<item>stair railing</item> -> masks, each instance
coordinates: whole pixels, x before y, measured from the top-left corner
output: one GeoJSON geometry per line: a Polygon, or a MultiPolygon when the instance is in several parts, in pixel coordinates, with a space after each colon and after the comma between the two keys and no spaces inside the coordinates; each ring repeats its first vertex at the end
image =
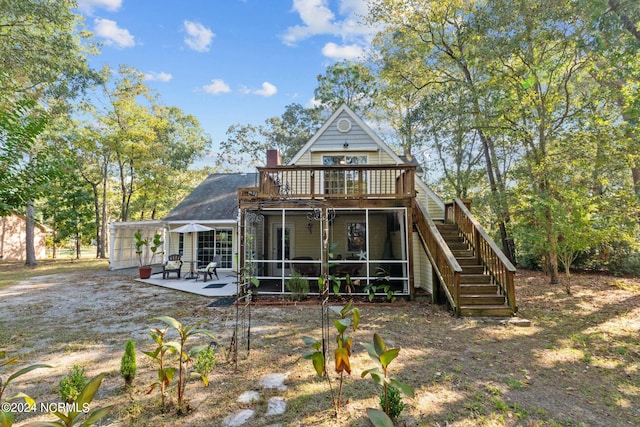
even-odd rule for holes
{"type": "Polygon", "coordinates": [[[444,289],[448,299],[457,316],[460,316],[460,278],[462,271],[461,267],[434,223],[420,204],[415,204],[414,213],[414,222],[421,237],[422,241],[426,247],[429,258],[441,282],[445,285],[444,289]]]}
{"type": "Polygon", "coordinates": [[[451,222],[457,224],[464,237],[474,249],[479,263],[485,266],[485,267],[499,288],[501,293],[505,296],[513,314],[517,313],[517,308],[515,296],[514,278],[516,269],[506,256],[502,251],[485,231],[469,210],[468,203],[460,199],[454,199],[453,203],[447,203],[445,210],[445,222],[451,222]]]}

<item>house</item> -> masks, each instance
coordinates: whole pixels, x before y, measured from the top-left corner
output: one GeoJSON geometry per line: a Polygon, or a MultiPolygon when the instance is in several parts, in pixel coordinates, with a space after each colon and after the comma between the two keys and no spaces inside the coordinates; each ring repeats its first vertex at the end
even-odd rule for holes
{"type": "Polygon", "coordinates": [[[165,254],[180,254],[186,263],[182,268],[203,266],[214,260],[217,254],[220,258],[219,270],[237,270],[238,234],[238,203],[237,194],[238,188],[256,185],[258,173],[215,173],[210,175],[173,209],[163,220],[165,227],[165,254]],[[188,224],[197,224],[210,229],[191,233],[176,233],[171,231],[188,224]]]}
{"type": "MultiPolygon", "coordinates": [[[[26,261],[26,216],[16,213],[12,213],[11,215],[0,217],[0,259],[5,260],[11,260],[26,261]]],[[[34,229],[34,247],[37,260],[46,258],[46,252],[45,237],[48,230],[42,225],[36,223],[34,229]]]]}
{"type": "Polygon", "coordinates": [[[281,164],[279,152],[268,150],[266,165],[249,174],[212,174],[159,222],[117,224],[113,231],[122,237],[112,241],[112,257],[133,262],[133,230],[145,230],[151,235],[160,228],[165,242],[164,255],[180,254],[185,262],[182,270],[197,268],[219,257],[219,269],[245,273],[260,282],[260,294],[288,294],[287,283],[292,277],[301,276],[309,281],[311,294],[320,292],[320,282],[340,283],[339,293],[391,295],[412,298],[419,293],[429,294],[434,301],[445,298],[458,315],[511,316],[517,312],[513,279],[516,270],[470,212],[470,202],[457,199],[445,203],[420,178],[420,168],[407,156],[399,156],[359,117],[344,104],[333,114],[287,165],[281,164]],[[197,224],[201,231],[186,233],[173,231],[189,224],[197,224]]]}
{"type": "Polygon", "coordinates": [[[277,151],[267,152],[267,166],[258,168],[257,184],[238,189],[238,204],[240,212],[239,237],[239,265],[260,281],[260,294],[286,293],[289,278],[299,275],[307,278],[312,293],[320,293],[319,283],[335,278],[339,280],[341,293],[367,294],[373,291],[384,296],[388,290],[396,296],[414,297],[420,289],[436,298],[441,295],[447,299],[458,315],[510,316],[516,312],[513,278],[515,269],[470,213],[469,203],[458,199],[446,204],[418,177],[416,165],[399,156],[359,117],[347,105],[341,105],[287,165],[282,165],[277,151]]]}
{"type": "MultiPolygon", "coordinates": [[[[154,264],[160,264],[171,254],[181,254],[183,262],[183,273],[187,274],[189,269],[208,264],[217,255],[221,256],[220,270],[237,270],[238,201],[237,196],[238,188],[255,185],[258,173],[215,173],[210,175],[161,220],[148,221],[114,222],[110,224],[110,270],[139,266],[139,261],[136,253],[134,233],[139,230],[144,237],[149,237],[157,233],[161,235],[164,245],[161,256],[156,258],[154,264]],[[189,224],[198,225],[203,231],[188,233],[179,233],[172,231],[189,224]]],[[[145,253],[147,260],[150,255],[145,253]]]]}

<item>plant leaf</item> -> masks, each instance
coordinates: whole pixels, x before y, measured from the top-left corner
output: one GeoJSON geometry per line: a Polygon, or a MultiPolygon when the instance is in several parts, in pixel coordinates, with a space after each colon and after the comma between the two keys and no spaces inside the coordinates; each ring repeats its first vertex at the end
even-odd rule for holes
{"type": "Polygon", "coordinates": [[[175,318],[168,316],[161,316],[153,318],[153,320],[159,320],[174,328],[178,330],[182,329],[182,327],[181,323],[176,320],[175,318]]]}
{"type": "Polygon", "coordinates": [[[11,427],[14,421],[14,417],[13,413],[9,412],[1,411],[0,409],[0,426],[3,427],[11,427]]]}
{"type": "Polygon", "coordinates": [[[389,384],[405,395],[412,398],[414,397],[414,390],[408,385],[395,379],[396,378],[391,378],[389,384]]]}
{"type": "Polygon", "coordinates": [[[379,363],[379,357],[374,347],[371,343],[361,343],[361,344],[368,352],[370,358],[375,361],[379,363]]]}
{"type": "Polygon", "coordinates": [[[382,338],[379,334],[375,333],[374,332],[373,341],[374,345],[376,354],[379,356],[384,353],[387,349],[387,347],[382,338]]]}
{"type": "Polygon", "coordinates": [[[381,365],[385,368],[396,358],[400,350],[399,348],[393,348],[395,349],[390,349],[381,354],[380,354],[379,358],[381,365]]]}
{"type": "Polygon", "coordinates": [[[373,408],[367,408],[366,411],[369,419],[375,427],[394,427],[393,421],[389,417],[386,413],[381,410],[373,408]]]}
{"type": "Polygon", "coordinates": [[[356,307],[354,307],[353,312],[353,329],[354,331],[358,329],[357,328],[360,322],[360,312],[358,308],[356,307]]]}
{"type": "Polygon", "coordinates": [[[81,427],[88,427],[94,424],[109,413],[113,407],[113,405],[107,407],[99,408],[91,412],[89,416],[81,425],[81,427]]]}
{"type": "Polygon", "coordinates": [[[324,374],[325,360],[323,354],[320,352],[316,352],[312,354],[312,362],[317,374],[320,378],[324,374]]]}
{"type": "Polygon", "coordinates": [[[334,325],[336,328],[339,334],[342,334],[347,329],[348,325],[345,325],[342,321],[346,319],[338,319],[334,321],[334,325]]]}
{"type": "Polygon", "coordinates": [[[36,369],[43,368],[49,368],[53,367],[51,365],[43,364],[34,364],[36,365],[31,365],[20,370],[9,376],[5,383],[5,387],[14,379],[23,375],[36,369]]]}
{"type": "Polygon", "coordinates": [[[340,373],[346,371],[350,376],[351,370],[349,358],[348,349],[344,348],[337,348],[334,353],[335,355],[335,368],[336,372],[340,373]]]}

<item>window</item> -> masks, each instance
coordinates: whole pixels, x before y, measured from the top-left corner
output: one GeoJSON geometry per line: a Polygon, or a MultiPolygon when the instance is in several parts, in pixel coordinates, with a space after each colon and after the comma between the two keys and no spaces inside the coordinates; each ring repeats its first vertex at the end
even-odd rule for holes
{"type": "MultiPolygon", "coordinates": [[[[324,192],[327,194],[357,194],[366,190],[366,175],[364,171],[360,170],[328,170],[324,172],[324,192]],[[363,188],[359,188],[360,178],[363,184],[363,188]]],[[[324,166],[341,166],[362,165],[367,164],[367,156],[323,156],[323,162],[324,166]]]]}
{"type": "Polygon", "coordinates": [[[233,237],[232,228],[217,228],[216,230],[201,232],[198,233],[198,265],[205,265],[213,261],[216,255],[221,255],[221,263],[220,268],[232,268],[233,254],[232,245],[233,237]]]}

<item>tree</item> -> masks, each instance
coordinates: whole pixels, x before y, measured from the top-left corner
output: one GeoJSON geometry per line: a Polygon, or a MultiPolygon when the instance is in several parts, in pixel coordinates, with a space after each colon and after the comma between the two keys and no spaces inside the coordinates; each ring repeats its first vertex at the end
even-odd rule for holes
{"type": "Polygon", "coordinates": [[[18,207],[18,202],[26,207],[27,220],[26,237],[26,265],[36,265],[33,237],[33,229],[35,221],[34,201],[40,195],[36,191],[44,188],[40,180],[46,180],[48,175],[39,171],[47,167],[35,146],[36,138],[45,128],[47,116],[55,112],[55,108],[81,91],[94,76],[89,69],[86,60],[87,53],[92,49],[92,45],[83,45],[81,40],[89,35],[80,28],[80,16],[72,12],[76,3],[70,0],[50,1],[27,0],[19,2],[0,0],[0,57],[2,61],[0,77],[0,122],[4,123],[1,131],[3,144],[11,145],[14,151],[3,159],[11,172],[3,183],[8,185],[2,195],[7,197],[2,201],[3,209],[18,207]],[[19,107],[18,117],[10,110],[19,107]],[[26,181],[13,178],[27,175],[26,181]]]}
{"type": "Polygon", "coordinates": [[[411,117],[424,117],[432,114],[432,110],[439,110],[444,117],[460,117],[455,121],[463,127],[455,131],[458,136],[465,135],[477,137],[482,146],[482,153],[492,198],[492,206],[496,214],[504,251],[511,260],[515,260],[515,253],[509,227],[511,216],[508,207],[506,181],[493,131],[495,115],[488,72],[493,55],[483,50],[486,41],[477,27],[482,18],[482,10],[474,3],[455,0],[443,1],[427,1],[407,0],[401,1],[379,0],[372,3],[370,10],[369,21],[384,24],[385,29],[378,34],[375,40],[387,79],[394,81],[396,87],[404,87],[406,94],[421,93],[423,98],[428,101],[439,100],[440,104],[421,102],[414,109],[411,117]]]}
{"type": "Polygon", "coordinates": [[[375,76],[370,68],[366,64],[347,60],[335,63],[327,68],[324,75],[317,75],[318,86],[314,91],[315,98],[321,105],[324,109],[331,112],[337,110],[343,103],[350,107],[355,112],[366,115],[373,106],[377,90],[377,85],[375,76]]]}
{"type": "Polygon", "coordinates": [[[314,134],[321,124],[321,115],[317,109],[307,109],[296,103],[287,106],[281,117],[272,117],[266,120],[264,125],[238,124],[230,126],[226,133],[228,139],[220,143],[220,152],[218,156],[218,167],[228,169],[246,167],[247,165],[264,164],[264,160],[267,149],[278,149],[282,155],[282,162],[287,163],[314,134]]]}
{"type": "MultiPolygon", "coordinates": [[[[107,101],[105,109],[88,108],[99,125],[92,125],[84,131],[100,138],[88,144],[98,144],[103,166],[102,171],[113,172],[118,183],[119,208],[117,216],[120,221],[126,221],[135,216],[139,219],[154,218],[161,212],[166,212],[175,200],[175,195],[181,184],[175,181],[175,173],[186,170],[193,161],[203,156],[211,145],[210,137],[204,133],[195,117],[184,113],[178,108],[163,105],[155,94],[145,85],[140,71],[128,66],[121,66],[117,73],[106,66],[104,70],[105,82],[102,86],[102,92],[107,101]]],[[[94,168],[92,182],[96,182],[97,172],[94,168]]]]}

